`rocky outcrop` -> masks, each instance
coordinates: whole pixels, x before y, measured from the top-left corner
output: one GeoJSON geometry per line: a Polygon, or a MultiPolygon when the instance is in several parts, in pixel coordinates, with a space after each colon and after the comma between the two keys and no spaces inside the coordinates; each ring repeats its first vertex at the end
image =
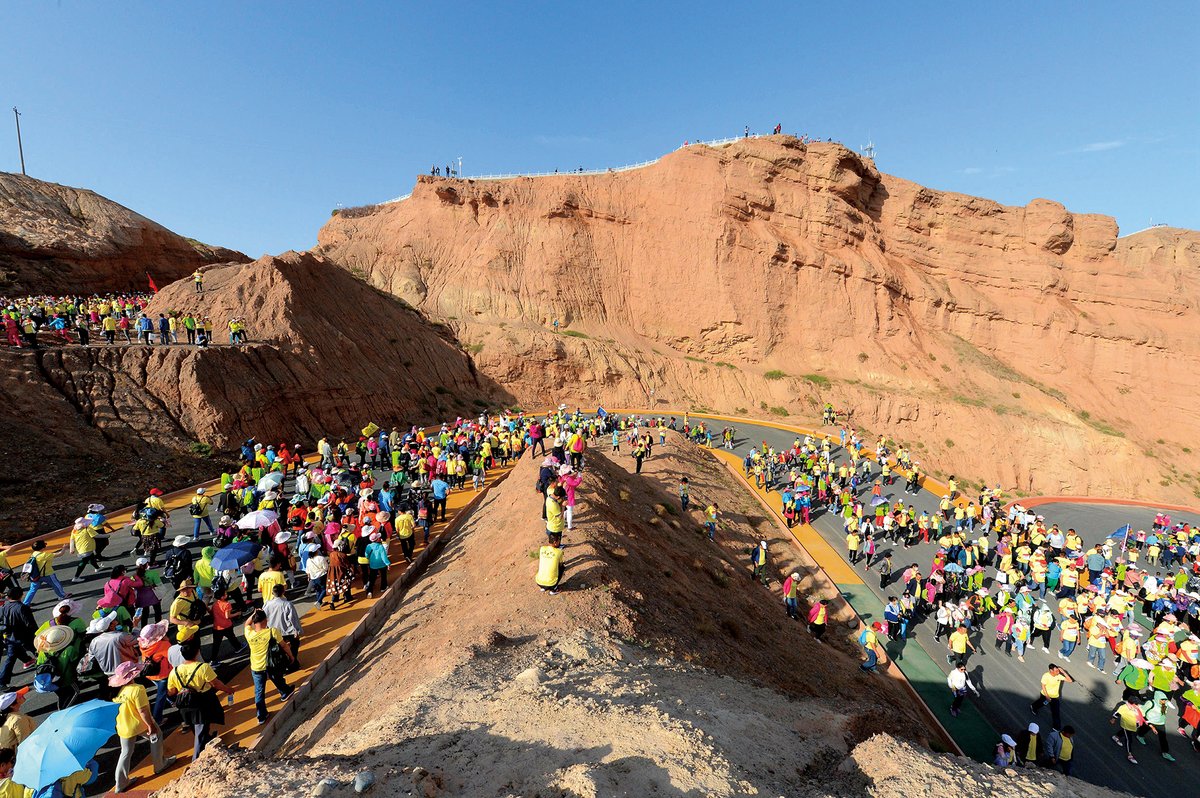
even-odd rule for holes
{"type": "Polygon", "coordinates": [[[211,247],[180,236],[142,216],[91,191],[54,184],[11,173],[0,173],[0,295],[14,296],[30,294],[86,294],[122,291],[148,291],[147,272],[161,287],[193,272],[196,268],[210,264],[249,260],[243,253],[217,247],[211,247]]]}
{"type": "Polygon", "coordinates": [[[24,533],[67,520],[83,490],[113,506],[146,490],[148,479],[169,487],[213,476],[217,464],[193,456],[209,449],[228,452],[248,436],[271,442],[300,443],[310,452],[321,435],[352,435],[369,421],[391,425],[476,413],[483,407],[512,399],[493,382],[477,375],[471,360],[445,329],[430,324],[417,312],[311,254],[288,253],[252,262],[209,269],[203,295],[197,295],[187,279],[160,291],[146,310],[152,317],[169,309],[209,314],[220,330],[234,314],[248,319],[251,342],[248,346],[100,346],[0,352],[0,366],[6,370],[0,406],[0,477],[20,500],[0,506],[0,521],[24,533]],[[27,455],[32,451],[45,452],[59,478],[48,482],[27,455]],[[63,483],[79,486],[63,492],[63,483]]]}
{"type": "Polygon", "coordinates": [[[853,411],[856,424],[920,443],[924,455],[943,470],[1021,491],[1194,499],[1200,462],[1190,444],[1200,430],[1187,378],[1200,362],[1197,309],[1200,233],[1160,228],[1119,240],[1112,218],[1072,213],[1048,199],[1017,207],[930,189],[878,172],[873,163],[836,144],[809,144],[779,136],[677,150],[650,167],[621,173],[478,181],[420,177],[410,199],[331,219],[320,232],[318,250],[342,266],[448,324],[473,351],[479,366],[527,403],[551,395],[567,402],[682,405],[763,415],[805,414],[826,398],[853,411]],[[556,319],[567,332],[556,335],[549,327],[556,319]]]}

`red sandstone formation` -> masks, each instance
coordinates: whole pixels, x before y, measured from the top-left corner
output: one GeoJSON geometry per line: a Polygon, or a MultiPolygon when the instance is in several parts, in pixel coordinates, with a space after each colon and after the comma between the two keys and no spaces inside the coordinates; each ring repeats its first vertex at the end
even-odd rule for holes
{"type": "Polygon", "coordinates": [[[836,144],[809,144],[778,135],[714,148],[695,146],[676,151],[649,167],[624,173],[476,181],[420,177],[410,200],[336,215],[320,232],[318,252],[453,327],[483,371],[529,404],[551,397],[568,402],[703,407],[731,413],[804,415],[826,399],[852,410],[856,424],[916,443],[931,468],[1025,492],[1139,496],[1194,501],[1200,461],[1190,450],[1200,426],[1189,379],[1199,360],[1196,269],[1200,264],[1200,233],[1162,228],[1121,239],[1110,217],[1074,214],[1048,199],[1017,207],[930,189],[878,172],[873,163],[836,144]],[[567,334],[553,334],[555,318],[567,334]]]}

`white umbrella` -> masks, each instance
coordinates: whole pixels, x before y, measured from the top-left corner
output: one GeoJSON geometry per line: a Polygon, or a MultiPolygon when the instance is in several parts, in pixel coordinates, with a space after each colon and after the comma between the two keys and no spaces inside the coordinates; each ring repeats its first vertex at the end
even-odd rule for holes
{"type": "Polygon", "coordinates": [[[259,480],[257,484],[257,490],[262,491],[277,489],[281,485],[284,479],[284,475],[279,472],[274,472],[266,475],[259,480]]]}
{"type": "Polygon", "coordinates": [[[269,510],[258,510],[248,514],[237,521],[237,527],[243,529],[257,529],[263,527],[269,527],[277,521],[277,514],[269,510]]]}

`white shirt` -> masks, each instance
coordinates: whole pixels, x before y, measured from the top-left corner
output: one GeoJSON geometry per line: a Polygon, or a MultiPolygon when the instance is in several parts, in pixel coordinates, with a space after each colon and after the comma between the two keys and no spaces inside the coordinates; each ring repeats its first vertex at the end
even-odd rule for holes
{"type": "Polygon", "coordinates": [[[966,673],[958,668],[956,668],[949,673],[947,679],[947,683],[950,688],[956,692],[966,689],[968,689],[978,695],[978,691],[968,677],[966,673]]]}

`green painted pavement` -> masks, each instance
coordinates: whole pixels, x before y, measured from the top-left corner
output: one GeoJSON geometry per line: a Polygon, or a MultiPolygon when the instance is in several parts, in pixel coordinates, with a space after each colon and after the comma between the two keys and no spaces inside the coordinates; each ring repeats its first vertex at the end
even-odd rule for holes
{"type": "MultiPolygon", "coordinates": [[[[890,640],[884,645],[888,655],[897,665],[921,698],[968,756],[981,762],[992,763],[998,734],[975,705],[973,693],[968,695],[957,718],[950,715],[951,696],[946,683],[947,673],[916,640],[911,639],[903,641],[890,640]]],[[[837,584],[838,589],[859,615],[868,622],[883,621],[883,603],[865,584],[837,584]]],[[[943,646],[933,641],[929,629],[921,629],[921,633],[930,637],[929,644],[943,646]]]]}

